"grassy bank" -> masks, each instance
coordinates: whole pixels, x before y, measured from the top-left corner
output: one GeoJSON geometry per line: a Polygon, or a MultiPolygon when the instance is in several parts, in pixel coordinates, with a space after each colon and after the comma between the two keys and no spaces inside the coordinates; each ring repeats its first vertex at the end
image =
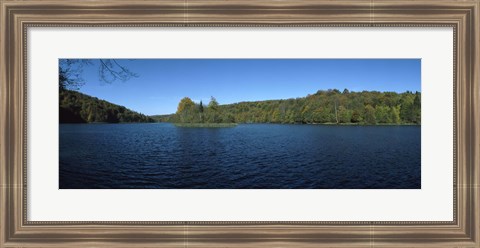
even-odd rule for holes
{"type": "Polygon", "coordinates": [[[173,123],[175,126],[180,127],[200,128],[219,128],[230,127],[234,127],[238,125],[235,123],[173,123]]]}

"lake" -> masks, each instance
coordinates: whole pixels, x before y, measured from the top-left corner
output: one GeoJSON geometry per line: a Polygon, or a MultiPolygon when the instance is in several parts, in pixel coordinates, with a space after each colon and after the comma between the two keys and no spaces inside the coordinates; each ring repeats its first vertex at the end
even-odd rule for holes
{"type": "Polygon", "coordinates": [[[168,189],[411,189],[421,189],[421,126],[346,126],[324,125],[248,124],[243,124],[230,128],[187,128],[177,127],[169,123],[152,123],[150,124],[60,124],[59,185],[61,189],[94,189],[101,188],[124,189],[128,188],[149,189],[157,188],[168,189]]]}

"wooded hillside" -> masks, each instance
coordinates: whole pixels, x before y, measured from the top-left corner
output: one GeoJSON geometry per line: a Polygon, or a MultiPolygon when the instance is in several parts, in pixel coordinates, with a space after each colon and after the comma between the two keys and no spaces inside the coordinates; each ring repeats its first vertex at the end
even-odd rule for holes
{"type": "Polygon", "coordinates": [[[59,96],[60,114],[59,119],[60,123],[92,123],[96,122],[115,123],[150,122],[156,121],[145,115],[133,111],[121,106],[90,96],[72,90],[60,89],[59,96]]]}
{"type": "Polygon", "coordinates": [[[204,106],[202,102],[196,104],[188,97],[183,98],[179,104],[175,115],[164,115],[158,120],[183,123],[307,123],[312,124],[316,123],[359,124],[421,124],[421,92],[406,92],[402,93],[369,91],[351,92],[346,89],[341,92],[335,89],[333,90],[319,91],[314,94],[299,98],[282,100],[274,100],[247,102],[243,102],[232,104],[220,105],[213,97],[208,106],[204,106]]]}

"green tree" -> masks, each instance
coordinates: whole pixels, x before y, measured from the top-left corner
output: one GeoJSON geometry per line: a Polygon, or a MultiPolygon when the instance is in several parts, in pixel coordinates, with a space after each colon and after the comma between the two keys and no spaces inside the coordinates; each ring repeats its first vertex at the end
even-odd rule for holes
{"type": "Polygon", "coordinates": [[[276,109],[272,112],[272,116],[271,119],[273,123],[277,123],[281,122],[280,111],[277,109],[276,109]]]}
{"type": "Polygon", "coordinates": [[[390,109],[390,119],[391,123],[398,124],[401,122],[400,115],[400,106],[398,105],[396,106],[392,106],[390,109]]]}
{"type": "Polygon", "coordinates": [[[381,105],[377,105],[375,109],[375,118],[378,123],[390,123],[391,121],[390,116],[391,118],[390,112],[390,108],[387,106],[381,105]]]}
{"type": "Polygon", "coordinates": [[[343,106],[340,106],[338,109],[338,118],[340,123],[350,123],[352,118],[353,111],[347,109],[343,106]]]}
{"type": "Polygon", "coordinates": [[[401,106],[400,111],[400,116],[404,123],[413,123],[415,118],[414,106],[413,101],[414,103],[414,97],[411,93],[407,93],[403,95],[402,96],[400,103],[401,106]]]}
{"type": "Polygon", "coordinates": [[[375,109],[370,105],[366,105],[365,108],[365,118],[364,118],[366,123],[369,124],[376,124],[376,120],[375,109]]]}
{"type": "Polygon", "coordinates": [[[202,101],[200,101],[199,108],[200,113],[203,113],[204,110],[202,101]]]}
{"type": "Polygon", "coordinates": [[[421,106],[421,96],[419,92],[417,92],[416,91],[415,96],[413,103],[413,121],[416,123],[421,123],[421,110],[420,112],[421,106]]]}
{"type": "Polygon", "coordinates": [[[182,98],[178,105],[176,114],[178,117],[180,122],[185,123],[192,123],[194,119],[195,111],[195,104],[189,97],[186,97],[182,98]]]}
{"type": "Polygon", "coordinates": [[[359,123],[363,122],[363,120],[362,113],[360,111],[354,110],[353,110],[351,118],[351,122],[354,123],[359,123]]]}
{"type": "Polygon", "coordinates": [[[220,122],[219,116],[220,118],[219,108],[219,104],[216,99],[216,98],[212,96],[208,105],[207,110],[207,122],[214,123],[216,123],[220,122]]]}
{"type": "Polygon", "coordinates": [[[203,123],[204,121],[204,109],[202,101],[200,101],[199,108],[199,114],[200,122],[203,123]]]}

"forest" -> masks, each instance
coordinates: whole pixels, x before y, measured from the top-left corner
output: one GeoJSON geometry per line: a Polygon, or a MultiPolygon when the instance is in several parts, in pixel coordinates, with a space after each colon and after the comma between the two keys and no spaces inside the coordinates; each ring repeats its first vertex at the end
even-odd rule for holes
{"type": "Polygon", "coordinates": [[[408,91],[403,93],[370,91],[351,92],[347,89],[340,91],[336,89],[320,90],[314,94],[304,97],[281,100],[272,100],[244,102],[220,105],[213,96],[207,106],[202,102],[196,103],[186,96],[179,103],[175,114],[168,115],[152,116],[158,121],[180,123],[282,123],[325,124],[355,124],[364,125],[387,124],[421,124],[421,93],[408,91]]]}
{"type": "Polygon", "coordinates": [[[60,88],[59,95],[59,104],[60,112],[59,119],[60,123],[95,123],[99,122],[104,123],[123,123],[146,122],[155,122],[155,120],[148,116],[130,110],[125,107],[113,104],[109,102],[74,91],[60,88]]]}

